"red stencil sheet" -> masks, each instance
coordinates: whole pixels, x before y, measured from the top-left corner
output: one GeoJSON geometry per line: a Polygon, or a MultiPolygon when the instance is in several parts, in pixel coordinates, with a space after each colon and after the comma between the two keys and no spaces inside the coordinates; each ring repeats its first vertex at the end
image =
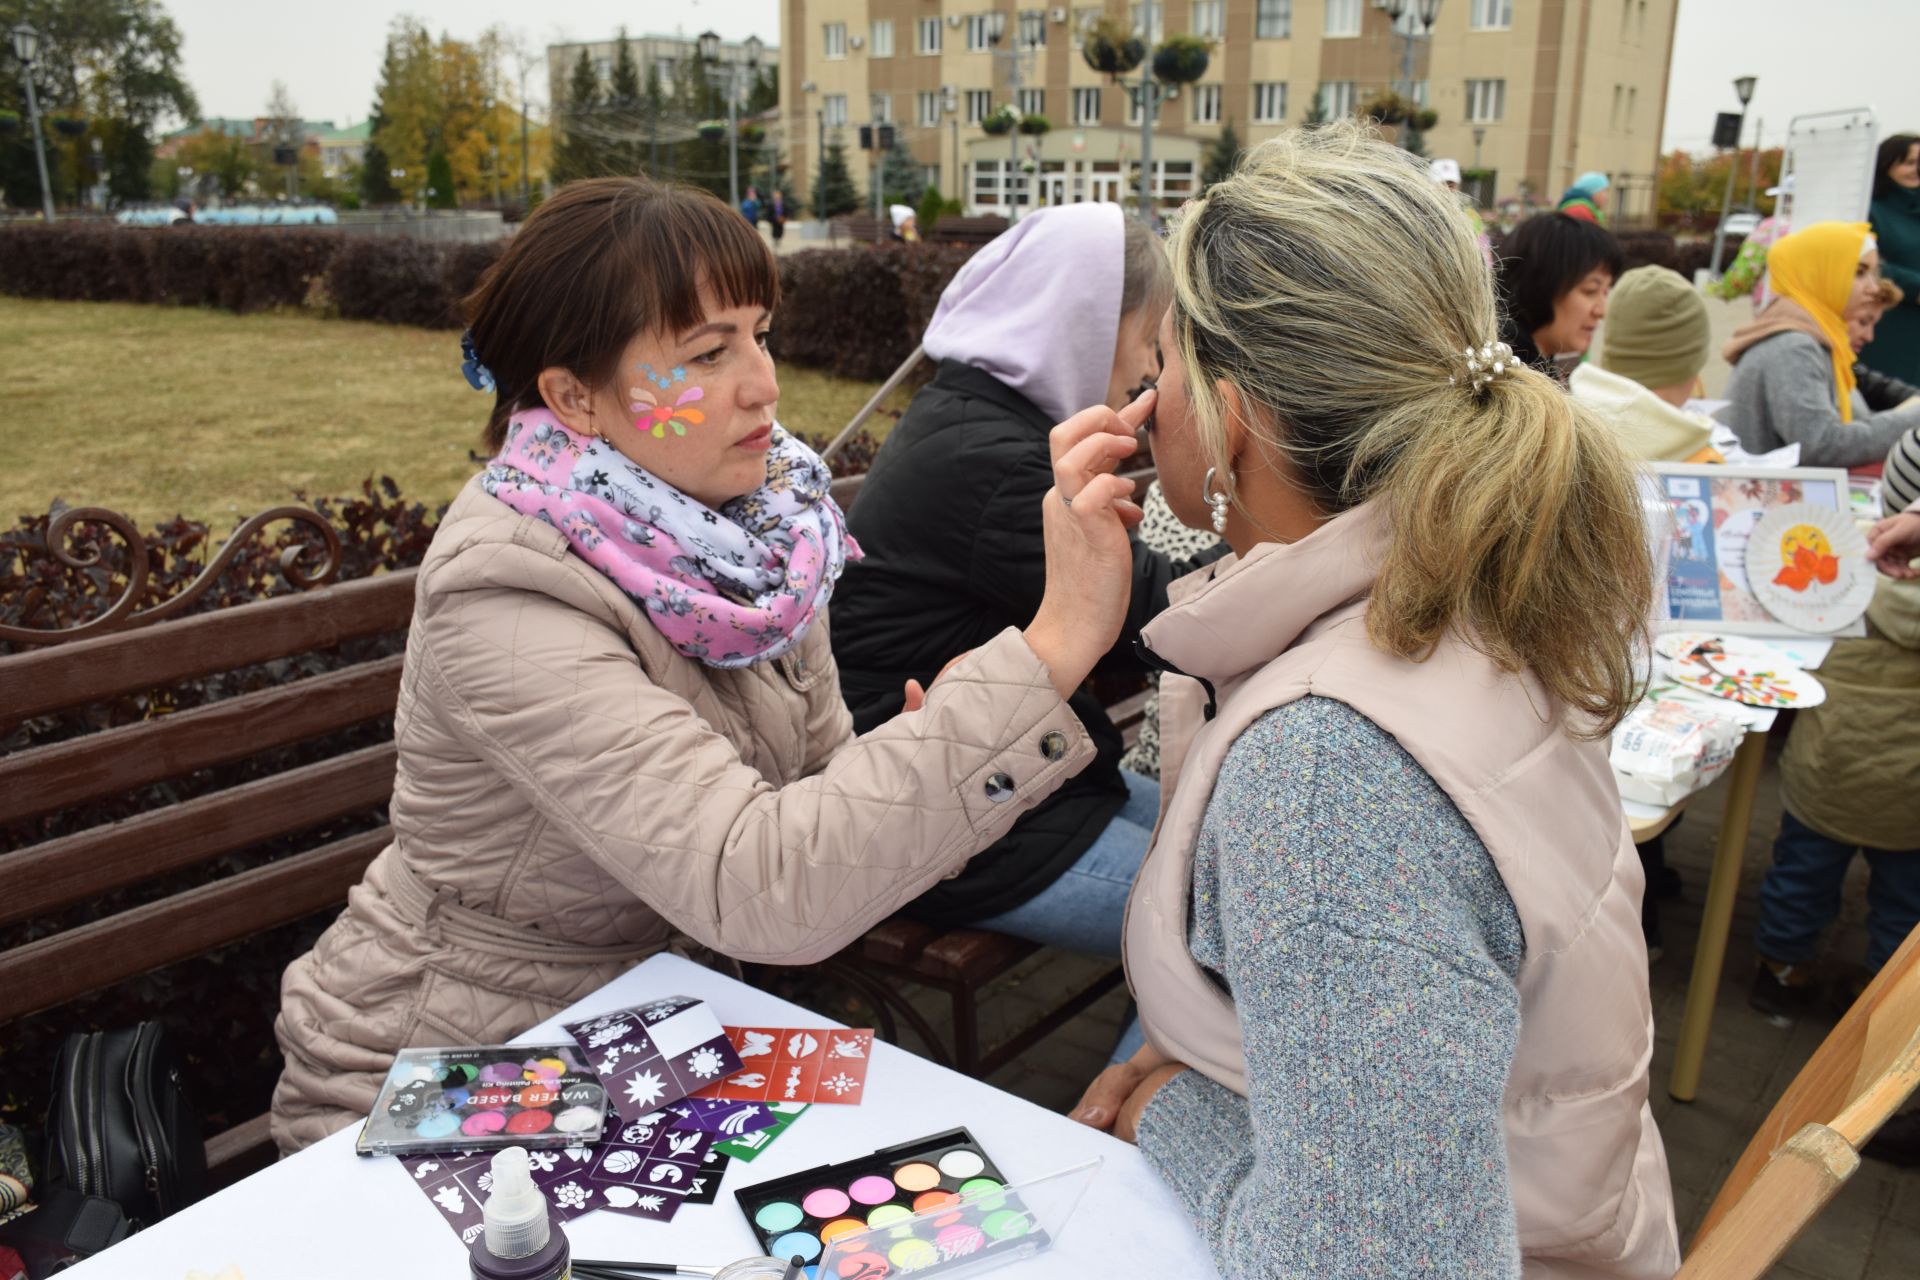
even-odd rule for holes
{"type": "Polygon", "coordinates": [[[702,1098],[798,1103],[856,1104],[861,1102],[874,1033],[869,1029],[730,1027],[723,1028],[743,1063],[735,1073],[693,1095],[702,1098]]]}

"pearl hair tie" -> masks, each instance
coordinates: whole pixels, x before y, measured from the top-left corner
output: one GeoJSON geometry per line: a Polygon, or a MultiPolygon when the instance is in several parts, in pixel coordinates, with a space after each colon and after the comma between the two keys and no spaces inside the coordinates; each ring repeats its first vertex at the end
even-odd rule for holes
{"type": "MultiPolygon", "coordinates": [[[[1503,342],[1495,341],[1481,346],[1478,350],[1471,347],[1465,348],[1463,352],[1466,359],[1466,377],[1473,391],[1479,392],[1496,378],[1517,370],[1520,366],[1509,345],[1503,342]]],[[[1461,379],[1455,374],[1448,379],[1450,385],[1459,385],[1461,379]]]]}

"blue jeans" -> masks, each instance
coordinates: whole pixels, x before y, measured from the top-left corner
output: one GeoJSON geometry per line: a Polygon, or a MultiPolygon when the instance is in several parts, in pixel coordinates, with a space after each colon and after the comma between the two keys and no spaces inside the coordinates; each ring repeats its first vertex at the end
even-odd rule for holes
{"type": "Polygon", "coordinates": [[[1864,849],[1823,836],[1783,810],[1781,829],[1773,850],[1773,862],[1760,887],[1755,946],[1764,958],[1782,964],[1802,964],[1813,960],[1821,931],[1838,917],[1844,878],[1856,850],[1863,853],[1871,870],[1868,888],[1868,966],[1877,972],[1920,920],[1920,850],[1892,851],[1864,849]]]}
{"type": "Polygon", "coordinates": [[[1036,896],[1006,912],[971,924],[976,927],[1082,953],[1119,957],[1125,906],[1135,877],[1147,851],[1158,810],[1159,788],[1156,781],[1122,770],[1129,797],[1118,814],[1068,870],[1036,896]]]}

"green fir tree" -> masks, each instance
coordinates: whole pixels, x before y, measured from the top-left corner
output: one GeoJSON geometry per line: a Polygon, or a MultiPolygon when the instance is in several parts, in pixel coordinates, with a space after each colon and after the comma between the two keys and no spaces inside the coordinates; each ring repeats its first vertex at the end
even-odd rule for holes
{"type": "Polygon", "coordinates": [[[848,170],[844,146],[837,136],[829,143],[821,159],[812,194],[811,208],[815,217],[822,219],[858,211],[861,207],[861,199],[848,170]]]}
{"type": "Polygon", "coordinates": [[[1233,121],[1229,117],[1218,137],[1209,147],[1204,159],[1201,177],[1201,187],[1202,193],[1215,184],[1224,180],[1234,172],[1244,152],[1233,125],[1233,121]]]}
{"type": "Polygon", "coordinates": [[[896,129],[894,147],[881,158],[879,178],[884,203],[914,205],[925,192],[925,175],[922,167],[905,144],[901,130],[896,129]]]}
{"type": "Polygon", "coordinates": [[[456,208],[458,204],[451,164],[444,150],[436,148],[429,157],[427,173],[428,205],[433,208],[448,209],[456,208]]]}
{"type": "Polygon", "coordinates": [[[1328,123],[1331,117],[1326,109],[1324,84],[1316,85],[1309,109],[1301,121],[1304,126],[1310,127],[1328,123]]]}
{"type": "Polygon", "coordinates": [[[600,146],[592,134],[601,105],[601,91],[598,76],[586,49],[582,48],[569,79],[565,104],[561,110],[562,136],[555,147],[550,168],[556,184],[587,177],[600,176],[606,172],[600,146]]]}

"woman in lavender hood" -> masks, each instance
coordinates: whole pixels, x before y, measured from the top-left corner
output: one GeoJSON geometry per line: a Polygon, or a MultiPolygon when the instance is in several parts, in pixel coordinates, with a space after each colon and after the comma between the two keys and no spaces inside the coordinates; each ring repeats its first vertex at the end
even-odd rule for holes
{"type": "MultiPolygon", "coordinates": [[[[834,651],[856,726],[882,723],[901,709],[904,678],[930,679],[949,660],[1035,613],[1045,588],[1040,498],[1049,486],[1048,429],[1065,416],[1093,405],[1123,406],[1162,366],[1156,335],[1172,294],[1164,250],[1154,236],[1112,204],[1087,203],[1032,213],[974,255],[950,283],[924,336],[924,349],[939,366],[886,441],[848,519],[866,557],[846,572],[835,599],[834,651]]],[[[1092,692],[1082,689],[1069,703],[1097,745],[1097,760],[964,869],[918,899],[916,913],[934,924],[974,924],[1085,952],[1117,956],[1126,893],[1147,845],[1159,798],[1155,782],[1121,770],[1122,741],[1092,692]]],[[[1140,627],[1165,606],[1167,585],[1194,565],[1172,560],[1135,540],[1130,606],[1120,639],[1096,670],[1126,673],[1142,670],[1132,645],[1140,627]]]]}

